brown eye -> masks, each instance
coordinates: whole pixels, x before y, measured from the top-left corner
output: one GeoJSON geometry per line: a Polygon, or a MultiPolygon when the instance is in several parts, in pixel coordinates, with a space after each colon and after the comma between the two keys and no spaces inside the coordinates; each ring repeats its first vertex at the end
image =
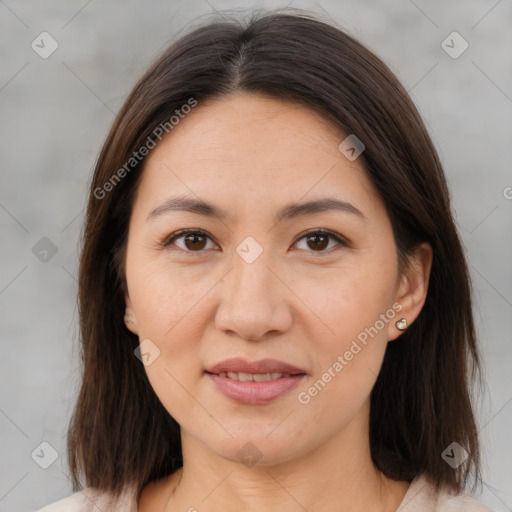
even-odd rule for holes
{"type": "Polygon", "coordinates": [[[184,241],[186,247],[190,250],[200,250],[204,248],[206,244],[206,237],[201,234],[192,233],[185,236],[184,241]]]}
{"type": "Polygon", "coordinates": [[[307,242],[309,247],[316,250],[318,249],[321,250],[325,249],[328,246],[329,236],[324,234],[313,234],[307,236],[307,242]]]}
{"type": "MultiPolygon", "coordinates": [[[[179,231],[172,235],[162,242],[163,246],[172,250],[180,250],[188,254],[203,252],[211,247],[207,247],[208,241],[212,241],[211,237],[206,233],[201,230],[195,230],[190,229],[179,231]],[[179,243],[176,241],[182,241],[179,243]]],[[[338,245],[347,246],[347,243],[339,236],[332,232],[324,230],[316,230],[305,234],[296,244],[306,239],[306,251],[311,252],[324,253],[329,247],[331,241],[335,241],[338,245]]]]}
{"type": "Polygon", "coordinates": [[[206,247],[207,249],[208,240],[211,240],[210,236],[200,230],[182,230],[167,238],[162,244],[163,246],[170,249],[175,250],[174,245],[180,250],[187,253],[202,252],[206,247]],[[181,241],[180,243],[176,243],[177,241],[181,241]]]}
{"type": "Polygon", "coordinates": [[[329,246],[331,240],[335,241],[340,245],[344,246],[347,245],[340,237],[333,233],[329,231],[321,230],[317,230],[308,233],[301,238],[297,243],[303,240],[306,240],[306,250],[310,252],[328,252],[324,250],[329,246]]]}

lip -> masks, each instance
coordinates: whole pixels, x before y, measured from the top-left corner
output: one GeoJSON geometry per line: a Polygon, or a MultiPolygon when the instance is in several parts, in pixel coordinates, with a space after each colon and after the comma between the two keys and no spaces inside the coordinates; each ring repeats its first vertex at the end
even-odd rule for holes
{"type": "Polygon", "coordinates": [[[208,377],[223,395],[241,404],[250,405],[266,404],[288,393],[298,385],[306,375],[305,371],[295,366],[273,359],[264,359],[252,362],[239,358],[232,358],[220,362],[205,372],[208,377]],[[269,373],[281,373],[289,376],[259,382],[251,381],[240,381],[217,375],[222,372],[269,373]]]}
{"type": "Polygon", "coordinates": [[[241,358],[231,358],[220,362],[207,370],[208,373],[217,375],[222,372],[234,372],[257,373],[278,373],[294,375],[301,374],[306,374],[305,370],[284,362],[274,359],[263,359],[252,362],[247,361],[241,358]]]}
{"type": "Polygon", "coordinates": [[[298,374],[271,380],[258,382],[250,381],[240,381],[221,376],[214,374],[207,373],[207,375],[221,393],[225,396],[241,404],[250,405],[258,405],[268,403],[288,393],[298,385],[305,376],[305,374],[298,374]]]}

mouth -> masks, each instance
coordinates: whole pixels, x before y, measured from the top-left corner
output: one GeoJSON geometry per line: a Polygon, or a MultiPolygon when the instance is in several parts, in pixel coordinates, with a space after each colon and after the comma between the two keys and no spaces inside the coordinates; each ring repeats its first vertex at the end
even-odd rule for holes
{"type": "MultiPolygon", "coordinates": [[[[291,375],[306,374],[306,370],[279,360],[273,359],[263,359],[251,362],[241,358],[230,358],[216,364],[207,370],[208,373],[219,375],[222,373],[231,374],[230,378],[235,378],[234,374],[242,375],[242,379],[236,380],[243,380],[248,375],[272,375],[279,374],[288,376],[291,375]]],[[[271,379],[262,379],[266,381],[271,379]]]]}
{"type": "MultiPolygon", "coordinates": [[[[222,377],[243,382],[261,382],[291,377],[293,375],[291,374],[285,374],[277,372],[267,373],[257,373],[235,372],[221,372],[218,374],[214,374],[222,377]]],[[[294,375],[300,375],[298,374],[293,374],[294,375]]]]}
{"type": "Polygon", "coordinates": [[[229,359],[217,364],[205,372],[218,391],[228,398],[240,404],[255,405],[268,403],[288,393],[299,384],[302,379],[307,375],[305,371],[295,366],[273,359],[267,359],[251,362],[237,358],[229,359]]]}

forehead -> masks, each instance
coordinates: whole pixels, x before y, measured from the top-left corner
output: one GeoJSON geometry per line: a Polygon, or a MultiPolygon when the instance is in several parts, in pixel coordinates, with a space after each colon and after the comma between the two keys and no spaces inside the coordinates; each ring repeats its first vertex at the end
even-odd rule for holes
{"type": "Polygon", "coordinates": [[[372,185],[360,160],[349,161],[337,148],[346,136],[331,122],[314,110],[296,103],[248,93],[237,93],[230,96],[200,103],[174,127],[172,131],[146,157],[139,193],[141,200],[154,206],[172,193],[194,195],[219,204],[235,203],[246,208],[261,209],[291,201],[308,200],[326,196],[344,199],[350,197],[351,203],[375,207],[376,199],[372,185]]]}

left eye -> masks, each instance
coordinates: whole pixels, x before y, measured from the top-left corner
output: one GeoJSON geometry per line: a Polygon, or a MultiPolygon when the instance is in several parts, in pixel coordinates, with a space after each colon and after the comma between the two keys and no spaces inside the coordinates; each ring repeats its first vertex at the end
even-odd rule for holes
{"type": "Polygon", "coordinates": [[[333,239],[340,245],[346,245],[341,237],[329,231],[323,230],[317,230],[304,234],[297,242],[297,243],[305,238],[307,244],[309,248],[314,248],[314,252],[326,252],[325,250],[329,245],[329,239],[333,239]]]}
{"type": "MultiPolygon", "coordinates": [[[[201,230],[182,230],[163,241],[162,245],[166,248],[176,241],[183,239],[184,246],[176,245],[182,250],[186,252],[200,252],[207,247],[207,241],[212,239],[208,234],[201,230]]],[[[335,240],[340,245],[346,245],[342,238],[334,233],[326,230],[315,230],[307,233],[298,239],[296,243],[305,240],[309,248],[314,250],[311,252],[325,252],[325,248],[329,248],[329,239],[335,240]]]]}

